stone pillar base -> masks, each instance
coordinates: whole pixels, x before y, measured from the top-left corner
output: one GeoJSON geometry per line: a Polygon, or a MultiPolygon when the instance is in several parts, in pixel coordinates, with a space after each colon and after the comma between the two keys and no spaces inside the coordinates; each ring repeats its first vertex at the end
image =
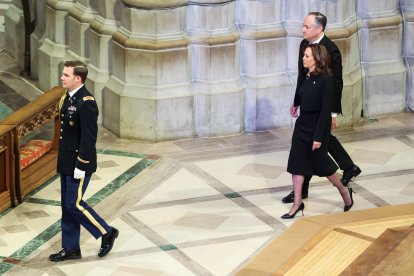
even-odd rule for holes
{"type": "Polygon", "coordinates": [[[404,113],[406,106],[406,70],[402,61],[395,61],[389,62],[382,62],[366,64],[363,64],[363,79],[365,87],[364,108],[364,117],[375,117],[379,116],[404,113]]]}
{"type": "Polygon", "coordinates": [[[190,84],[174,85],[169,85],[154,87],[125,83],[112,75],[103,91],[102,98],[103,105],[102,109],[103,125],[110,131],[122,138],[131,139],[140,139],[155,142],[193,137],[194,133],[193,107],[194,103],[194,96],[190,84]]]}
{"type": "Polygon", "coordinates": [[[362,119],[363,101],[363,92],[362,71],[359,67],[352,71],[346,72],[343,76],[343,80],[344,84],[342,94],[342,106],[343,116],[338,116],[338,126],[343,127],[351,127],[356,124],[360,123],[362,119]]]}
{"type": "Polygon", "coordinates": [[[15,61],[20,68],[24,68],[24,32],[25,34],[24,28],[23,11],[14,5],[10,5],[6,13],[5,18],[5,28],[8,32],[5,32],[5,50],[15,61]]]}
{"type": "Polygon", "coordinates": [[[34,79],[38,79],[39,75],[39,55],[40,51],[36,51],[41,47],[42,43],[43,45],[44,35],[42,37],[38,37],[38,35],[36,32],[32,34],[30,39],[31,41],[31,78],[34,79]]]}
{"type": "Polygon", "coordinates": [[[194,83],[194,88],[196,92],[196,107],[195,111],[196,115],[196,136],[201,137],[207,137],[229,135],[240,134],[243,130],[243,115],[244,89],[239,79],[234,80],[218,81],[198,81],[194,83]]]}
{"type": "Polygon", "coordinates": [[[98,123],[101,124],[103,115],[102,113],[103,109],[103,91],[107,82],[108,82],[109,78],[109,73],[105,71],[101,70],[100,70],[93,65],[89,64],[88,67],[88,77],[85,85],[86,85],[89,91],[93,94],[97,104],[100,112],[100,116],[98,118],[98,123]]]}
{"type": "Polygon", "coordinates": [[[245,77],[246,92],[245,103],[245,131],[260,131],[280,127],[288,127],[292,125],[292,119],[289,112],[289,108],[292,104],[295,91],[294,87],[292,85],[292,77],[285,73],[280,73],[263,77],[265,76],[255,77],[245,77]]]}

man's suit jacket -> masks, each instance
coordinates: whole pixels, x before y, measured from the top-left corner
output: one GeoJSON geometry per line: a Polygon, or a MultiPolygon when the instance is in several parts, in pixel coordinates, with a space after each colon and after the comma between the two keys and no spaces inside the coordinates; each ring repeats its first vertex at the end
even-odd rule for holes
{"type": "Polygon", "coordinates": [[[97,105],[93,97],[83,85],[69,100],[69,95],[67,92],[62,98],[60,108],[61,130],[57,166],[57,172],[69,175],[73,175],[75,167],[83,171],[88,175],[96,171],[97,165],[96,147],[97,133],[98,128],[97,124],[98,114],[99,114],[97,105]]]}
{"type": "MultiPolygon", "coordinates": [[[[343,84],[342,73],[342,61],[341,54],[337,46],[325,35],[324,36],[319,43],[325,46],[329,53],[333,80],[332,108],[332,112],[342,114],[342,110],[341,103],[343,84]]],[[[298,71],[298,76],[296,90],[297,91],[306,75],[309,69],[304,68],[302,59],[304,54],[304,48],[310,43],[304,38],[301,43],[299,48],[298,71]]],[[[295,96],[294,106],[297,106],[296,98],[295,96]]]]}

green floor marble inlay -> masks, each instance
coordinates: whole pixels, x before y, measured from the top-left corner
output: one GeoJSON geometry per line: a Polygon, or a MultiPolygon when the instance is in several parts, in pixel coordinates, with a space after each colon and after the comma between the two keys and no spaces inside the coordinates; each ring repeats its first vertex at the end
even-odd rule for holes
{"type": "Polygon", "coordinates": [[[143,159],[129,169],[121,175],[112,181],[99,191],[89,198],[86,202],[91,205],[95,205],[110,195],[121,187],[130,180],[141,172],[155,161],[143,159]]]}
{"type": "Polygon", "coordinates": [[[37,204],[47,205],[52,206],[61,206],[61,202],[60,201],[52,200],[43,199],[35,198],[29,198],[25,200],[25,202],[37,204]]]}
{"type": "Polygon", "coordinates": [[[14,209],[16,207],[11,207],[2,212],[0,212],[0,219],[6,215],[14,209]]]}
{"type": "Polygon", "coordinates": [[[24,246],[12,254],[10,257],[18,259],[23,259],[32,253],[42,245],[49,240],[54,236],[60,232],[61,228],[61,221],[60,219],[29,242],[24,246]]]}
{"type": "Polygon", "coordinates": [[[12,268],[13,265],[8,263],[1,262],[0,265],[0,275],[1,275],[6,272],[11,268],[12,268]]]}
{"type": "Polygon", "coordinates": [[[177,250],[178,248],[172,244],[166,244],[168,245],[163,245],[159,246],[160,249],[164,251],[177,250]]]}
{"type": "Polygon", "coordinates": [[[141,158],[145,158],[145,155],[143,154],[136,153],[130,152],[126,152],[110,150],[98,150],[97,153],[112,155],[119,156],[130,157],[141,158]]]}
{"type": "Polygon", "coordinates": [[[237,198],[242,196],[236,192],[232,192],[234,193],[230,193],[224,194],[224,196],[231,199],[232,198],[237,198]]]}

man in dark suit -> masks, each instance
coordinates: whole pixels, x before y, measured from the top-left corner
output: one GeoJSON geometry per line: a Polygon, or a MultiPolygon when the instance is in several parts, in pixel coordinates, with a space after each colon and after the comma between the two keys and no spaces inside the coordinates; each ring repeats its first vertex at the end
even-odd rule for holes
{"type": "MultiPolygon", "coordinates": [[[[333,78],[333,86],[334,86],[332,98],[332,129],[336,127],[336,117],[338,114],[342,114],[341,102],[343,85],[342,72],[342,60],[340,52],[335,43],[330,40],[324,33],[327,21],[326,17],[322,14],[318,12],[311,12],[305,17],[302,31],[304,39],[301,42],[299,51],[297,89],[299,88],[303,80],[306,76],[307,70],[303,65],[303,53],[305,46],[311,43],[319,43],[324,45],[327,49],[329,53],[333,78]]],[[[353,162],[349,155],[342,146],[336,137],[330,134],[328,148],[329,153],[343,172],[341,181],[346,187],[352,178],[358,176],[361,172],[360,168],[353,162]]],[[[309,183],[312,176],[306,176],[302,188],[302,198],[308,198],[308,193],[309,183]]],[[[281,200],[285,203],[291,203],[294,199],[294,194],[293,191],[281,200]]],[[[297,113],[297,107],[291,106],[291,113],[297,113]]]]}
{"type": "Polygon", "coordinates": [[[61,124],[61,134],[58,153],[57,170],[60,174],[61,186],[61,200],[62,218],[61,222],[62,238],[62,250],[58,253],[49,255],[49,260],[55,262],[81,258],[80,241],[80,224],[84,227],[97,239],[102,238],[98,256],[102,257],[108,254],[111,250],[119,232],[116,228],[110,226],[83,200],[83,196],[88,186],[92,173],[96,172],[97,162],[96,147],[98,110],[97,105],[93,97],[84,86],[88,71],[86,64],[79,61],[66,61],[64,65],[63,73],[61,79],[63,87],[67,89],[66,93],[62,97],[59,105],[61,124]]]}

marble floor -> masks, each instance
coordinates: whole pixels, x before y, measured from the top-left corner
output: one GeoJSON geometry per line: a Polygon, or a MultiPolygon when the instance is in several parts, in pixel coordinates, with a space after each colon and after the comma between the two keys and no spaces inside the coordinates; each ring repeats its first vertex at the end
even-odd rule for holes
{"type": "MultiPolygon", "coordinates": [[[[286,171],[292,129],[277,129],[228,137],[205,139],[193,139],[159,143],[152,143],[120,139],[100,127],[98,143],[98,171],[94,175],[86,194],[87,202],[94,206],[95,210],[111,224],[121,231],[111,253],[102,259],[96,257],[101,241],[96,240],[86,231],[82,230],[81,239],[82,259],[56,263],[48,261],[48,255],[60,250],[60,191],[58,176],[53,178],[31,194],[23,203],[0,214],[0,274],[9,275],[228,275],[235,274],[250,257],[302,216],[289,220],[283,220],[279,217],[290,209],[290,204],[283,204],[281,200],[291,189],[291,177],[286,171]]],[[[336,129],[335,133],[363,172],[349,184],[356,191],[354,210],[414,202],[414,113],[365,120],[353,128],[336,129]]],[[[315,177],[312,181],[309,198],[304,201],[306,205],[304,216],[310,216],[342,212],[343,203],[336,189],[324,179],[315,177]]],[[[27,95],[20,87],[33,85],[27,80],[19,86],[13,84],[16,74],[7,74],[3,69],[0,80],[28,101],[34,95],[27,95]]],[[[7,61],[7,57],[0,53],[0,61],[7,61]]]]}

